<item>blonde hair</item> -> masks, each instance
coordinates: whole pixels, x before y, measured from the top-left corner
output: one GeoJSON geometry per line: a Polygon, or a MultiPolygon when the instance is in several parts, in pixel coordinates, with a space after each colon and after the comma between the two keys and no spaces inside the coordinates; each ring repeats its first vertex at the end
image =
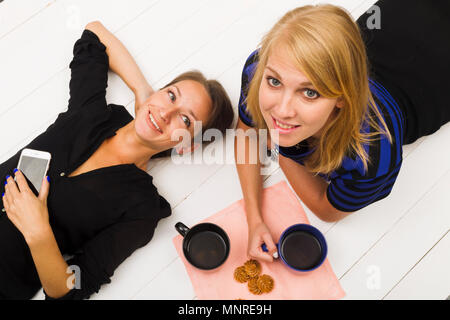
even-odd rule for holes
{"type": "Polygon", "coordinates": [[[274,48],[284,48],[290,58],[307,77],[322,96],[330,98],[342,98],[344,103],[336,115],[323,129],[323,133],[314,146],[316,148],[305,161],[305,165],[310,172],[317,173],[330,173],[340,167],[345,155],[357,155],[363,160],[364,168],[368,170],[369,157],[363,146],[379,138],[381,134],[386,135],[392,144],[392,139],[386,124],[377,107],[369,88],[368,69],[368,62],[364,43],[357,25],[345,10],[333,5],[325,4],[323,5],[310,5],[294,9],[285,14],[262,39],[259,52],[259,62],[249,86],[247,101],[248,110],[258,128],[267,128],[259,107],[259,89],[268,59],[274,48]],[[369,126],[375,128],[374,132],[360,132],[366,120],[369,126]]]}

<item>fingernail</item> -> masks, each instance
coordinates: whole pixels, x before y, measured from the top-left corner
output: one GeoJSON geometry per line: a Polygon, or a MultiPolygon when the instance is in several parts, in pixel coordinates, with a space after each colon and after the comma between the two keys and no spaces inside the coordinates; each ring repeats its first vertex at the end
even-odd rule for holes
{"type": "Polygon", "coordinates": [[[50,178],[51,177],[47,176],[47,181],[50,182],[50,178]]]}
{"type": "Polygon", "coordinates": [[[4,193],[2,193],[2,198],[4,195],[4,193]]]}
{"type": "Polygon", "coordinates": [[[16,168],[12,171],[15,173],[19,170],[16,168]]]}
{"type": "Polygon", "coordinates": [[[9,175],[7,175],[6,178],[6,180],[11,176],[9,175]]]}

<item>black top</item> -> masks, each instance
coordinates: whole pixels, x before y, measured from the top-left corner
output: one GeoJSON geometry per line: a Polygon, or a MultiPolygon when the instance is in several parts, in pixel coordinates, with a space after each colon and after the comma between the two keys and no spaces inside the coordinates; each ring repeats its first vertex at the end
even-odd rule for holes
{"type": "Polygon", "coordinates": [[[421,137],[433,133],[450,120],[450,109],[448,100],[450,65],[448,61],[450,54],[450,41],[442,39],[448,39],[450,35],[450,1],[405,0],[382,0],[375,3],[381,13],[379,29],[371,27],[374,13],[371,9],[358,18],[357,22],[366,46],[370,70],[372,74],[393,96],[405,115],[405,131],[404,144],[409,144],[421,137]]]}
{"type": "MultiPolygon", "coordinates": [[[[172,214],[169,203],[159,195],[150,175],[133,164],[123,164],[98,169],[72,177],[67,176],[86,161],[97,149],[105,139],[115,135],[117,130],[134,119],[123,106],[107,104],[105,99],[109,62],[105,47],[94,33],[85,29],[80,39],[74,45],[74,57],[71,63],[70,97],[67,111],[59,114],[56,121],[25,147],[50,152],[52,156],[48,174],[50,178],[50,189],[48,199],[49,221],[62,254],[74,255],[66,263],[80,267],[81,289],[74,288],[61,299],[80,299],[89,297],[93,292],[97,292],[102,284],[109,283],[115,269],[137,249],[145,245],[150,241],[159,220],[172,214]]],[[[29,249],[21,233],[10,221],[5,213],[0,213],[0,298],[28,299],[34,296],[41,286],[29,249]]],[[[13,169],[17,167],[21,149],[18,153],[0,165],[0,176],[13,175],[13,169]]],[[[4,193],[4,182],[0,187],[0,192],[4,193]]],[[[46,299],[50,299],[44,291],[46,299]]]]}

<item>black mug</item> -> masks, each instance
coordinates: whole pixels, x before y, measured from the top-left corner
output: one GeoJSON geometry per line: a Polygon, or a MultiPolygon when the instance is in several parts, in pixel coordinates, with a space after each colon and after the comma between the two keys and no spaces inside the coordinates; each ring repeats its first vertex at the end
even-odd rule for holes
{"type": "Polygon", "coordinates": [[[228,257],[230,249],[230,243],[229,238],[225,231],[217,225],[210,223],[200,223],[191,228],[189,228],[179,221],[175,226],[175,228],[183,237],[183,253],[188,262],[195,267],[204,270],[211,270],[216,268],[223,264],[228,257]]]}

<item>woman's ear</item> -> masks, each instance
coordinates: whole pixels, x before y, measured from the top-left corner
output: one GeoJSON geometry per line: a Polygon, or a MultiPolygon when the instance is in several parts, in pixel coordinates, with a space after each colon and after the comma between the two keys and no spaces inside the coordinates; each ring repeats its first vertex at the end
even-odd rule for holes
{"type": "Polygon", "coordinates": [[[340,96],[337,100],[336,105],[337,108],[341,109],[344,105],[345,104],[345,100],[341,97],[340,96]]]}
{"type": "Polygon", "coordinates": [[[185,147],[181,147],[183,146],[176,147],[176,151],[178,155],[186,154],[192,152],[199,147],[200,144],[195,142],[190,145],[191,146],[185,147]]]}

